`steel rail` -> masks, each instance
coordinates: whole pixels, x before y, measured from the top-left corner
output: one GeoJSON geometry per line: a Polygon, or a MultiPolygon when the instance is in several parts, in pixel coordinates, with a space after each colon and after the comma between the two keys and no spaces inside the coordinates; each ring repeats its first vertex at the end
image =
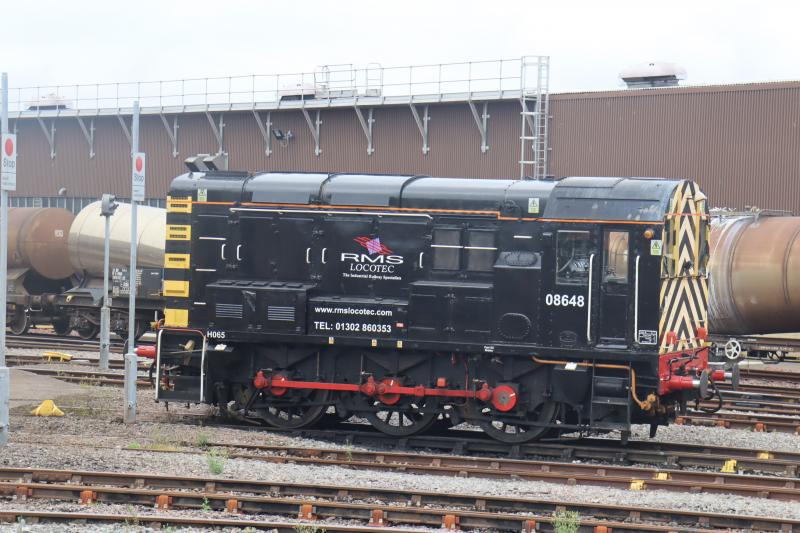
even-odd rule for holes
{"type": "Polygon", "coordinates": [[[294,430],[261,426],[250,420],[241,421],[238,425],[221,423],[231,421],[200,415],[184,415],[177,419],[210,427],[221,427],[246,431],[260,431],[343,444],[377,447],[381,449],[422,450],[470,456],[485,455],[519,458],[545,458],[566,461],[580,460],[609,462],[619,464],[635,463],[672,468],[689,467],[719,470],[733,459],[737,460],[737,471],[768,472],[796,475],[800,469],[800,453],[655,441],[631,441],[622,447],[616,439],[588,438],[539,441],[516,445],[511,445],[494,440],[477,431],[450,429],[407,437],[399,438],[380,433],[363,424],[338,423],[329,428],[309,428],[294,430]]]}
{"type": "MultiPolygon", "coordinates": [[[[268,529],[282,533],[298,533],[298,523],[290,523],[268,520],[228,519],[175,516],[163,514],[115,514],[63,512],[51,512],[20,510],[1,510],[0,515],[0,523],[18,523],[23,519],[26,524],[47,523],[73,523],[82,524],[89,523],[144,524],[159,528],[163,525],[186,526],[196,526],[214,528],[244,528],[268,529]]],[[[385,533],[385,527],[369,527],[349,526],[326,523],[324,529],[331,532],[372,533],[385,533]]],[[[403,529],[409,533],[430,533],[429,529],[403,529]]]]}
{"type": "MultiPolygon", "coordinates": [[[[469,477],[507,480],[513,478],[577,485],[639,490],[667,490],[679,492],[699,492],[713,494],[733,494],[785,501],[800,501],[800,479],[668,469],[656,469],[633,466],[601,465],[547,461],[500,459],[438,455],[429,456],[412,453],[363,451],[219,443],[208,443],[213,446],[258,451],[264,454],[244,453],[231,453],[228,457],[269,462],[335,466],[357,469],[463,477],[469,477]]],[[[167,450],[141,447],[132,451],[159,453],[206,453],[192,450],[167,450]]]]}
{"type": "Polygon", "coordinates": [[[796,383],[800,384],[800,372],[774,370],[761,368],[745,368],[741,370],[740,375],[742,379],[752,379],[769,380],[787,382],[796,383]]]}
{"type": "Polygon", "coordinates": [[[744,429],[759,432],[769,432],[773,431],[800,435],[800,418],[796,417],[775,415],[722,412],[711,414],[693,412],[677,416],[674,422],[677,425],[713,426],[734,429],[744,429]]]}
{"type": "Polygon", "coordinates": [[[0,467],[1,493],[21,498],[48,498],[98,501],[108,503],[131,502],[127,495],[132,495],[138,504],[194,508],[202,506],[204,499],[212,509],[246,512],[283,512],[298,514],[304,509],[319,517],[327,516],[342,502],[379,500],[384,503],[368,505],[369,513],[363,515],[364,509],[349,505],[350,512],[357,510],[362,513],[359,518],[374,519],[373,510],[383,511],[384,524],[396,522],[395,508],[406,514],[417,508],[437,509],[431,516],[442,518],[442,513],[454,515],[463,527],[482,517],[476,513],[505,514],[515,531],[525,530],[531,520],[543,524],[551,523],[553,511],[568,509],[593,518],[583,520],[584,525],[603,525],[623,530],[663,530],[658,528],[666,522],[673,531],[675,526],[709,528],[747,528],[762,531],[800,531],[800,520],[644,507],[597,504],[589,502],[549,501],[528,498],[469,494],[457,494],[376,487],[365,487],[157,475],[133,473],[75,471],[0,467]],[[265,509],[261,505],[283,506],[280,510],[273,507],[265,509]],[[465,521],[462,517],[464,513],[474,513],[465,521]],[[304,500],[287,500],[290,498],[311,498],[304,500]]]}

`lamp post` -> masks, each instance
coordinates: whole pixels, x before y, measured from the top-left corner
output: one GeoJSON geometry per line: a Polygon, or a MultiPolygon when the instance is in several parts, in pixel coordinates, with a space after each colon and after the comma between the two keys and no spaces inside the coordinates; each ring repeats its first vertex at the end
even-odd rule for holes
{"type": "Polygon", "coordinates": [[[118,206],[115,196],[110,194],[103,194],[101,202],[101,216],[105,217],[104,248],[103,287],[103,304],[101,310],[100,355],[99,366],[101,370],[108,370],[109,366],[110,332],[109,284],[109,265],[110,243],[110,218],[114,213],[118,206]]]}

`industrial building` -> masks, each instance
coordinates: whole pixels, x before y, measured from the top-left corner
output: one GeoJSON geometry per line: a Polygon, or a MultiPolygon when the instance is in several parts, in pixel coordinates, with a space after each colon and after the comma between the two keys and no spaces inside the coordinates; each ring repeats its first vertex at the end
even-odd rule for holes
{"type": "Polygon", "coordinates": [[[656,176],[697,179],[715,207],[744,208],[748,206],[800,212],[800,189],[793,186],[800,177],[800,81],[709,86],[672,86],[593,92],[549,94],[549,61],[537,56],[518,59],[414,67],[354,69],[350,66],[322,69],[297,80],[279,76],[208,79],[198,88],[167,81],[113,89],[106,85],[12,90],[11,129],[19,134],[19,186],[11,205],[62,205],[75,210],[107,191],[125,198],[130,192],[129,149],[131,102],[142,100],[141,147],[148,155],[148,195],[151,204],[161,204],[172,178],[184,171],[183,158],[198,153],[227,152],[229,169],[393,173],[417,173],[442,177],[505,178],[581,175],[656,176]]]}

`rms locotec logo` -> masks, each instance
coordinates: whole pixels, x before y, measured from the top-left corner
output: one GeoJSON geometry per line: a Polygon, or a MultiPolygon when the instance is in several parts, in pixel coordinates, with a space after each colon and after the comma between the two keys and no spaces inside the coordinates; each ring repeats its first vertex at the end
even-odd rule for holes
{"type": "Polygon", "coordinates": [[[397,265],[403,265],[404,259],[402,255],[397,255],[389,248],[381,242],[379,237],[372,238],[364,236],[354,238],[354,241],[362,247],[366,249],[367,253],[341,253],[340,262],[349,264],[349,272],[363,272],[393,274],[397,265]]]}
{"type": "Polygon", "coordinates": [[[370,255],[378,254],[383,255],[390,255],[393,253],[391,249],[382,244],[379,237],[373,238],[361,236],[356,238],[353,240],[365,248],[366,248],[370,255]]]}

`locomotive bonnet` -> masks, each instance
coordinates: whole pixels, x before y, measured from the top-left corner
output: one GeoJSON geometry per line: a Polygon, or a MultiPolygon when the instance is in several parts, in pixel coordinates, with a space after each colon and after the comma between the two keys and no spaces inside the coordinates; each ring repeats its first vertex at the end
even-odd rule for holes
{"type": "Polygon", "coordinates": [[[168,199],[164,279],[165,321],[157,343],[158,401],[200,402],[246,413],[277,427],[296,428],[312,425],[327,413],[367,420],[379,430],[399,437],[415,434],[436,425],[470,422],[501,441],[515,443],[572,432],[620,430],[625,438],[632,423],[665,424],[690,401],[717,395],[714,382],[726,379],[726,372],[709,369],[707,334],[707,277],[709,221],[705,196],[693,181],[643,178],[571,177],[558,180],[476,180],[419,176],[275,172],[259,174],[191,171],[174,179],[168,199]]]}

